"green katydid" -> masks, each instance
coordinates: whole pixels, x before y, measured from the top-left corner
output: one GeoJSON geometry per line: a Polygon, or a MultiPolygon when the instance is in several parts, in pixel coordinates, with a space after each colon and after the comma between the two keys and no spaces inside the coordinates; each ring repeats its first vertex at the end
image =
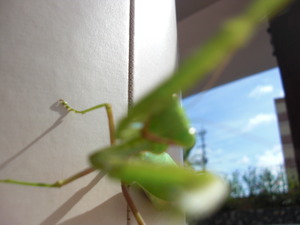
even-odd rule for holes
{"type": "MultiPolygon", "coordinates": [[[[285,6],[290,1],[286,0],[256,0],[248,9],[239,16],[225,23],[218,34],[210,40],[181,66],[173,75],[135,105],[128,111],[128,116],[121,120],[116,130],[114,126],[112,110],[109,104],[103,104],[81,111],[76,110],[68,105],[65,101],[61,100],[62,104],[70,111],[83,114],[99,108],[105,107],[107,113],[109,125],[111,146],[96,152],[90,156],[91,167],[76,174],[64,180],[58,181],[52,184],[34,183],[12,180],[0,180],[0,182],[34,186],[53,187],[60,187],[96,170],[105,171],[109,176],[121,180],[123,193],[133,214],[140,225],[145,225],[143,219],[134,204],[127,190],[126,185],[136,183],[145,191],[154,202],[169,202],[174,206],[193,213],[198,210],[187,206],[186,201],[192,199],[193,194],[198,194],[210,184],[215,183],[219,181],[217,177],[205,171],[199,172],[177,165],[166,152],[169,145],[178,145],[188,149],[194,142],[194,135],[183,110],[180,106],[176,93],[183,91],[190,87],[198,80],[229,59],[233,53],[246,43],[256,28],[263,20],[267,16],[273,15],[285,6]]],[[[191,206],[197,206],[197,202],[191,206]]],[[[220,193],[220,197],[225,196],[220,193]]]]}

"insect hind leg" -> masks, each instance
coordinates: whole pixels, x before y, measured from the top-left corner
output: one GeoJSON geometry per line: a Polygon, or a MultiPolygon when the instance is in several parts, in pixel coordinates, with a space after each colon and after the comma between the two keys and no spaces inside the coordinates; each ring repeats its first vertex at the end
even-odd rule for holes
{"type": "Polygon", "coordinates": [[[21,181],[17,180],[5,179],[7,180],[0,180],[0,183],[7,183],[21,185],[29,186],[46,187],[53,187],[58,188],[66,185],[84,176],[89,174],[96,170],[93,168],[88,168],[75,174],[65,179],[56,181],[55,183],[41,183],[35,182],[37,183],[21,181]]]}

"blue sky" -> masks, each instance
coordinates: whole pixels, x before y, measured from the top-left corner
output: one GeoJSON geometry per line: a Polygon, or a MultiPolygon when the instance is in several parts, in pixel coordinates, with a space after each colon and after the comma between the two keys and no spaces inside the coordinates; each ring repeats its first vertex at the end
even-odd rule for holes
{"type": "MultiPolygon", "coordinates": [[[[207,147],[206,149],[208,160],[207,169],[222,174],[230,174],[235,170],[243,171],[250,167],[266,167],[273,168],[283,163],[282,151],[279,134],[274,99],[285,96],[284,95],[278,69],[274,68],[239,80],[189,97],[183,100],[183,106],[186,110],[192,124],[198,131],[204,128],[207,133],[205,137],[207,147]]],[[[194,159],[199,158],[201,153],[196,144],[190,156],[194,159]]]]}

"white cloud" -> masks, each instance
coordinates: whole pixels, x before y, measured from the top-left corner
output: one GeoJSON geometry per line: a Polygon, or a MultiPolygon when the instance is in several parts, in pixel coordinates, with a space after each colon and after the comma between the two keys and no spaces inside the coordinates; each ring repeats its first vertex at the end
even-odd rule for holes
{"type": "Polygon", "coordinates": [[[239,161],[239,163],[244,164],[249,164],[250,162],[250,160],[248,156],[243,156],[239,161]]]}
{"type": "Polygon", "coordinates": [[[275,121],[276,118],[274,114],[259,114],[249,119],[243,130],[244,132],[249,131],[253,129],[262,124],[270,123],[271,122],[275,121]]]}
{"type": "Polygon", "coordinates": [[[247,95],[252,98],[254,97],[255,98],[262,96],[262,95],[267,94],[273,92],[273,88],[274,89],[272,85],[263,85],[265,86],[258,85],[260,86],[257,86],[247,95]]]}
{"type": "Polygon", "coordinates": [[[271,149],[266,151],[261,155],[257,155],[257,167],[265,167],[263,168],[270,167],[275,167],[283,164],[283,159],[281,146],[280,145],[276,145],[271,149]]]}

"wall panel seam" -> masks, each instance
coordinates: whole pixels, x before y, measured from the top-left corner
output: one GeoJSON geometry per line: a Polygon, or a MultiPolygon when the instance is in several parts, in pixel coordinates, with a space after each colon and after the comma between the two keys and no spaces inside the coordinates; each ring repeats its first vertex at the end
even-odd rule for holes
{"type": "Polygon", "coordinates": [[[134,59],[135,55],[134,54],[134,49],[135,39],[134,41],[135,35],[135,0],[130,0],[129,27],[129,52],[128,71],[128,108],[132,107],[133,103],[134,95],[134,59]]]}

